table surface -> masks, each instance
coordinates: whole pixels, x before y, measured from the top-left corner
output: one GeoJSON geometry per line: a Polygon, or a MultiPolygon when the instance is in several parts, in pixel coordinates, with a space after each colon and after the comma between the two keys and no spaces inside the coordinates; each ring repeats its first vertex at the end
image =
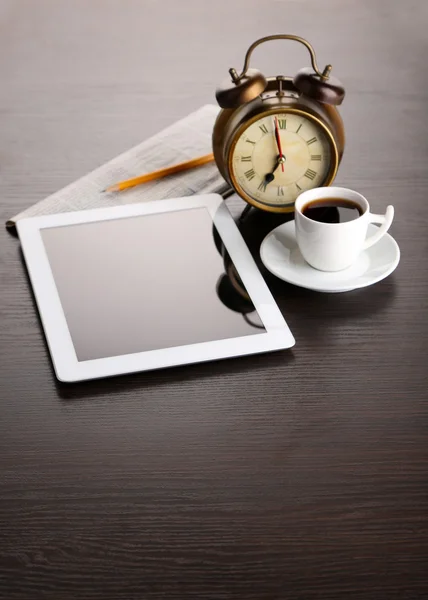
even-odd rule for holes
{"type": "MultiPolygon", "coordinates": [[[[153,0],[0,0],[0,210],[3,221],[207,102],[214,102],[214,90],[231,66],[241,68],[245,50],[257,37],[278,32],[296,33],[312,41],[322,65],[329,62],[348,90],[342,110],[348,142],[336,182],[363,192],[378,213],[390,203],[397,209],[391,232],[401,247],[401,263],[393,275],[371,288],[339,295],[319,294],[285,284],[263,270],[266,279],[298,342],[293,350],[67,386],[55,380],[16,237],[3,230],[0,235],[0,598],[15,599],[283,599],[411,599],[428,597],[428,458],[427,297],[428,94],[426,65],[428,5],[421,0],[235,0],[160,2],[153,0]]],[[[271,42],[256,51],[253,63],[268,74],[293,74],[308,63],[307,51],[295,43],[271,42]]],[[[278,220],[251,214],[243,232],[255,254],[264,235],[278,220]]]]}

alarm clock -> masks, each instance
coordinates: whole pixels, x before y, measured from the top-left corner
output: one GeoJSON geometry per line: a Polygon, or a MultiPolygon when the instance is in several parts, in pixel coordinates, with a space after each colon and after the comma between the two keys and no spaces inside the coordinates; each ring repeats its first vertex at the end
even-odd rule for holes
{"type": "Polygon", "coordinates": [[[234,68],[229,70],[231,79],[222,83],[216,92],[216,98],[221,110],[215,122],[213,133],[213,152],[218,169],[237,194],[250,205],[269,212],[290,212],[294,210],[294,203],[299,194],[311,188],[330,185],[335,177],[343,154],[345,142],[343,121],[336,107],[343,102],[345,91],[340,81],[331,75],[331,65],[327,65],[322,72],[318,69],[315,53],[309,42],[299,36],[280,34],[264,37],[254,42],[247,51],[242,72],[238,74],[234,68]],[[266,77],[258,70],[249,68],[251,54],[256,47],[265,42],[278,39],[295,41],[304,45],[310,53],[312,68],[303,68],[294,77],[282,76],[266,77]]]}

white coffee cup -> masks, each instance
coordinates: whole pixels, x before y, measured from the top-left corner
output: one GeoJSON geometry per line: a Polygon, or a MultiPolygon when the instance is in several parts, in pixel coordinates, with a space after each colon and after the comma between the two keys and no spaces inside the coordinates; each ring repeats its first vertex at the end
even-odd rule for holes
{"type": "Polygon", "coordinates": [[[387,207],[385,215],[370,214],[369,204],[366,198],[357,192],[346,188],[336,187],[322,187],[312,189],[299,195],[295,204],[295,215],[296,237],[299,248],[305,260],[313,267],[322,271],[340,271],[354,263],[361,251],[370,247],[379,241],[388,230],[394,217],[394,209],[391,205],[387,207]],[[310,203],[325,198],[338,198],[348,200],[359,205],[362,214],[357,218],[348,222],[336,223],[326,223],[313,220],[304,215],[302,211],[310,203]],[[377,223],[381,224],[376,233],[366,238],[369,223],[377,223]]]}

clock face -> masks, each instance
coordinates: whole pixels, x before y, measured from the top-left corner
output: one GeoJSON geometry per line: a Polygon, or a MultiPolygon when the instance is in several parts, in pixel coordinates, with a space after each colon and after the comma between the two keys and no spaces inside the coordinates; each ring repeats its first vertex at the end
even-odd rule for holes
{"type": "Polygon", "coordinates": [[[233,146],[230,166],[232,178],[238,193],[242,190],[245,197],[256,204],[280,208],[292,204],[300,193],[312,188],[322,186],[327,179],[332,168],[331,143],[325,129],[315,120],[299,112],[279,112],[262,116],[251,123],[240,133],[233,146]]]}

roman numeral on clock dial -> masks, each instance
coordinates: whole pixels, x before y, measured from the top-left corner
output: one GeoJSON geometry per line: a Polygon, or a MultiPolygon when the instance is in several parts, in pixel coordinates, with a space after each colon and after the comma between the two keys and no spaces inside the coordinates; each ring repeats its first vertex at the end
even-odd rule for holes
{"type": "Polygon", "coordinates": [[[310,179],[310,180],[314,180],[315,177],[317,173],[313,170],[308,168],[304,175],[306,177],[310,179]]]}
{"type": "Polygon", "coordinates": [[[255,174],[255,173],[254,169],[250,169],[244,173],[245,177],[249,180],[252,180],[254,178],[255,174]]]}

